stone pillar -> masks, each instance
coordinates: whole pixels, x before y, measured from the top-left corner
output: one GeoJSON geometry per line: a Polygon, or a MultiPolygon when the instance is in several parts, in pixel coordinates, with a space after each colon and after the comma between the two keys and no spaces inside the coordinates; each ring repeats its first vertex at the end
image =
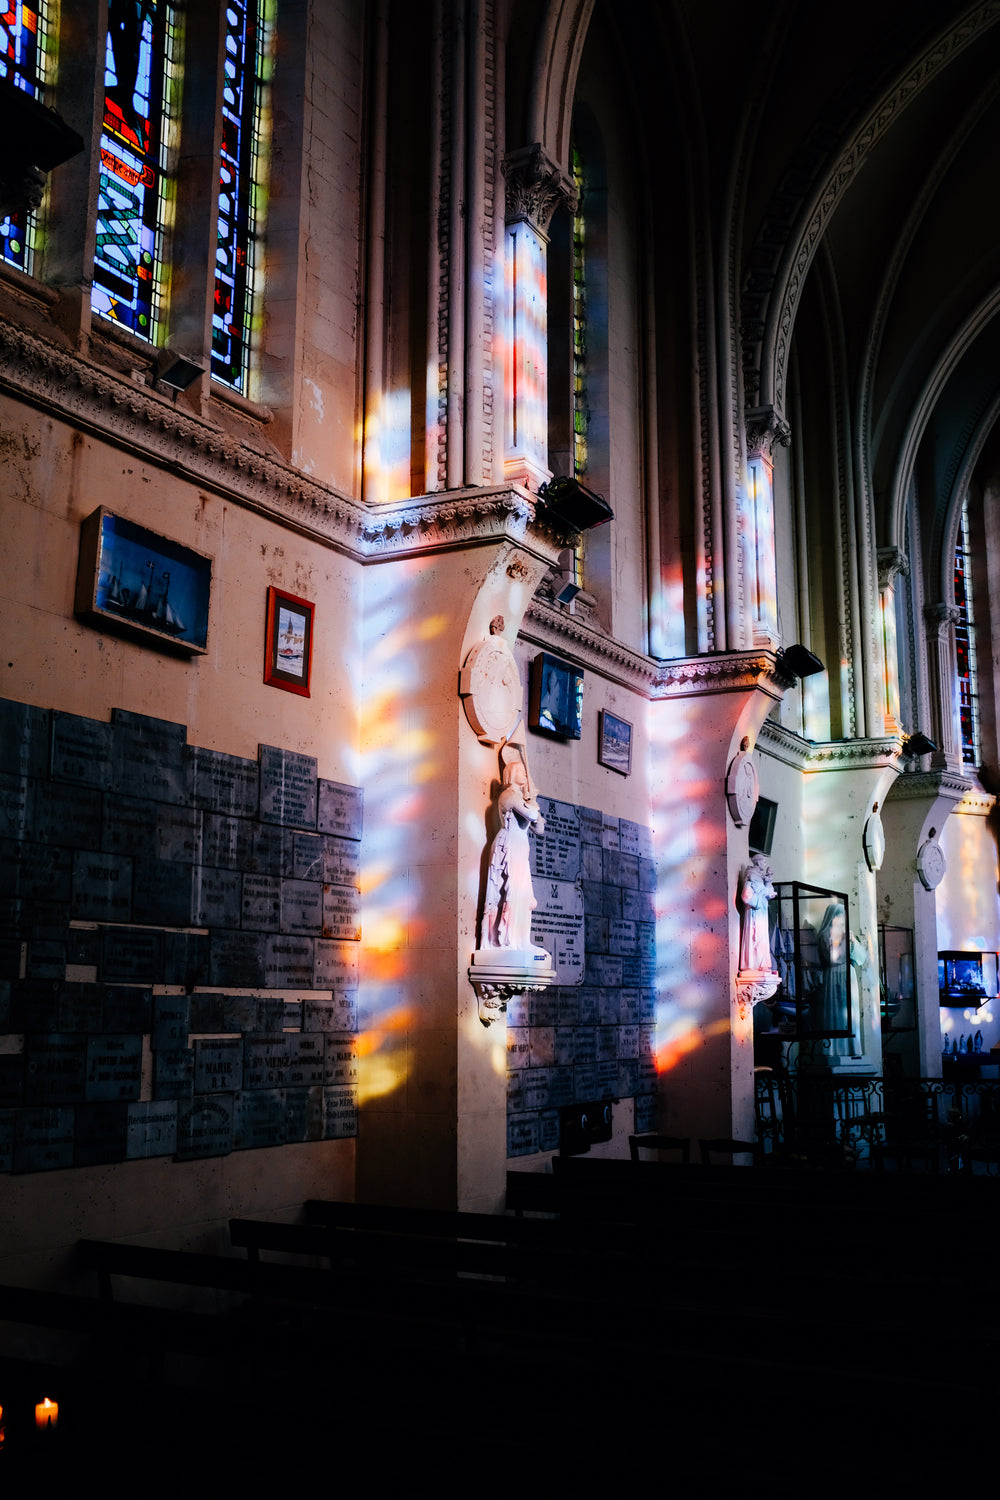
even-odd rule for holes
{"type": "Polygon", "coordinates": [[[884,724],[887,735],[899,731],[899,680],[895,601],[895,580],[899,573],[909,574],[909,564],[905,553],[896,546],[878,549],[878,568],[884,691],[884,724]]]}
{"type": "Polygon", "coordinates": [[[754,646],[774,647],[779,643],[773,493],[773,449],[775,442],[787,447],[790,442],[790,430],[787,422],[775,413],[773,406],[755,407],[746,414],[746,434],[748,477],[747,511],[744,520],[744,530],[749,600],[752,611],[752,639],[754,646]]]}
{"type": "Polygon", "coordinates": [[[935,721],[932,735],[938,746],[931,759],[932,768],[960,773],[962,768],[961,735],[956,686],[957,665],[955,639],[955,626],[961,616],[957,606],[941,603],[924,606],[924,614],[927,631],[927,651],[931,706],[935,721]]]}
{"type": "Polygon", "coordinates": [[[552,476],[548,463],[547,318],[547,228],[560,201],[574,208],[576,201],[571,180],[537,143],[509,154],[503,164],[506,186],[505,323],[505,421],[504,480],[535,490],[552,476]]]}

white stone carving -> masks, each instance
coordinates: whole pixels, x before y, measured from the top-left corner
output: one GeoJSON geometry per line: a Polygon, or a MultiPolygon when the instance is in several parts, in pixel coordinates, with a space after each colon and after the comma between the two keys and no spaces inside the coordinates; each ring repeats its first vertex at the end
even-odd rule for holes
{"type": "Polygon", "coordinates": [[[737,826],[742,827],[750,823],[759,798],[759,779],[748,740],[745,739],[741,749],[730,764],[726,782],[726,795],[731,814],[737,826]]]}
{"type": "Polygon", "coordinates": [[[493,635],[472,647],[461,672],[459,690],[469,722],[482,740],[489,744],[501,744],[513,734],[522,713],[523,691],[517,663],[506,640],[501,635],[493,635]]]}
{"type": "Polygon", "coordinates": [[[775,897],[772,866],[766,856],[757,853],[743,871],[740,894],[741,919],[739,975],[769,973],[774,972],[771,957],[768,918],[769,901],[775,897]]]}

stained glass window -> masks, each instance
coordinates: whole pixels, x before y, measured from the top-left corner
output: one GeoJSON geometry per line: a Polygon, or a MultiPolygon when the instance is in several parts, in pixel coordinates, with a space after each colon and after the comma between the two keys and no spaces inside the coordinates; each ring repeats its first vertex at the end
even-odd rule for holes
{"type": "MultiPolygon", "coordinates": [[[[46,44],[46,8],[44,3],[26,3],[22,0],[0,0],[0,78],[6,79],[33,97],[42,98],[46,44]]],[[[35,238],[35,215],[19,211],[0,222],[0,255],[5,261],[30,272],[35,238]]]]}
{"type": "Polygon", "coordinates": [[[249,374],[255,283],[260,267],[260,233],[263,216],[263,187],[259,179],[270,31],[264,0],[227,0],[225,7],[225,38],[220,169],[211,370],[212,377],[245,394],[249,374]]]}
{"type": "Polygon", "coordinates": [[[978,766],[979,744],[977,676],[972,589],[972,556],[969,539],[968,499],[963,505],[956,547],[954,569],[954,596],[959,615],[955,631],[963,764],[978,766]]]}
{"type": "Polygon", "coordinates": [[[176,13],[167,0],[109,0],[103,126],[101,138],[92,310],[152,341],[164,298],[163,234],[169,203],[167,152],[171,145],[178,71],[174,64],[178,48],[176,13]]]}

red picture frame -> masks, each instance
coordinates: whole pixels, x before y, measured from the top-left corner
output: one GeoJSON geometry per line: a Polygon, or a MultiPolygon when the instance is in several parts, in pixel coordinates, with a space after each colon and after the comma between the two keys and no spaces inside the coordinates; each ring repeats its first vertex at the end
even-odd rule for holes
{"type": "Polygon", "coordinates": [[[264,683],[306,697],[310,696],[314,603],[273,587],[268,587],[265,640],[264,683]]]}

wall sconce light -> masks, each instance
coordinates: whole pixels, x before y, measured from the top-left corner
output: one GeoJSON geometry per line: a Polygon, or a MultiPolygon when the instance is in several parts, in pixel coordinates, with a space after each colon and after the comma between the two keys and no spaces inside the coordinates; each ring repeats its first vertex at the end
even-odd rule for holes
{"type": "Polygon", "coordinates": [[[907,757],[922,756],[936,751],[938,747],[931,739],[922,732],[918,730],[904,740],[902,748],[903,754],[907,757]]]}
{"type": "Polygon", "coordinates": [[[584,532],[614,519],[613,512],[604,497],[589,489],[573,477],[559,476],[538,487],[537,495],[545,510],[564,525],[578,532],[584,532]]]}
{"type": "Polygon", "coordinates": [[[203,372],[201,366],[183,357],[166,353],[164,363],[164,368],[157,373],[157,383],[178,392],[186,391],[203,372]]]}
{"type": "Polygon", "coordinates": [[[800,679],[824,671],[824,665],[817,656],[801,644],[794,644],[778,653],[778,660],[781,666],[793,676],[800,679]]]}

